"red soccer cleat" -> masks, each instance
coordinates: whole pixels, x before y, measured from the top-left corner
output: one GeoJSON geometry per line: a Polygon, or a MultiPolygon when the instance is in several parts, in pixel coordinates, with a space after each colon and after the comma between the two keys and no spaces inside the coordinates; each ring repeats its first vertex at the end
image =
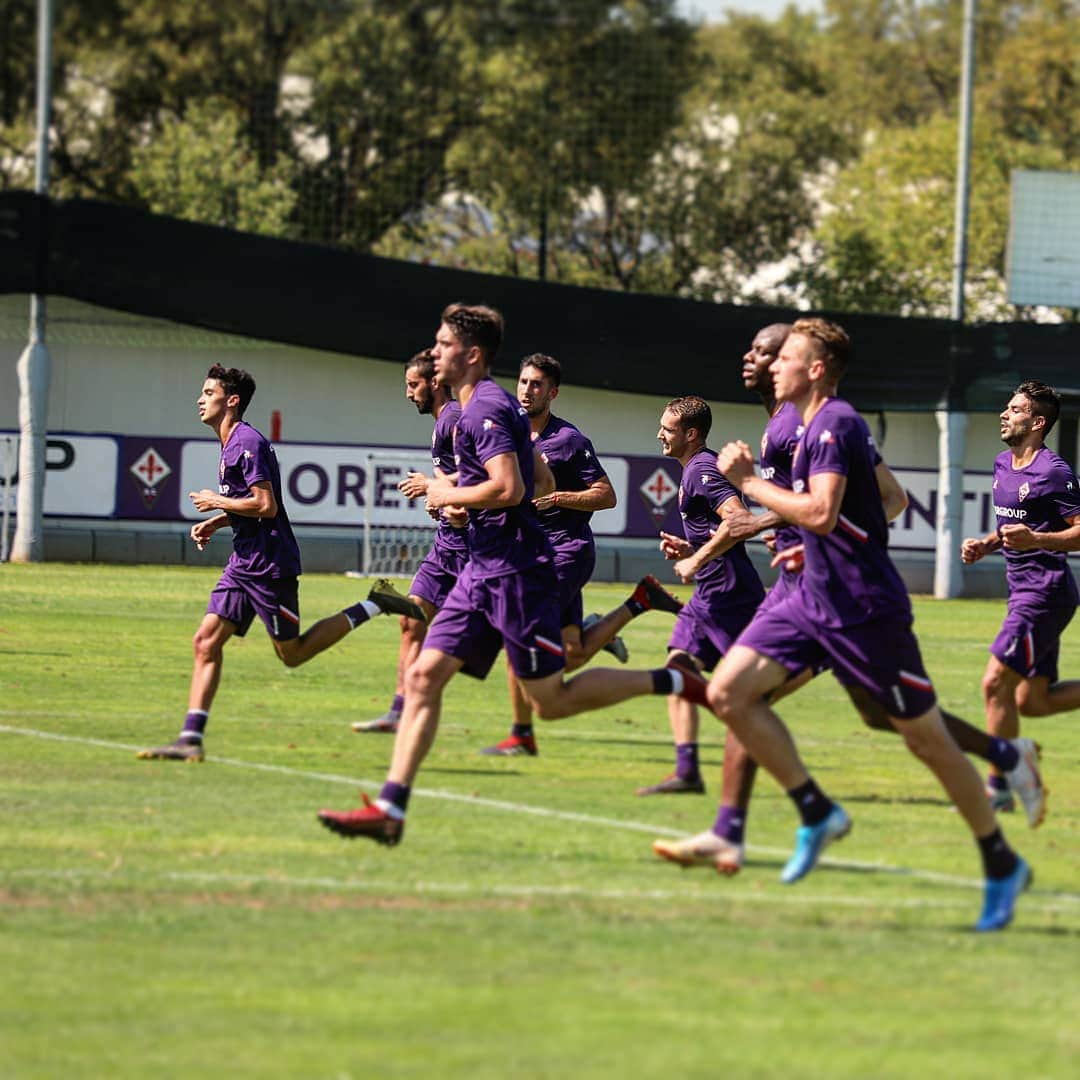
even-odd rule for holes
{"type": "Polygon", "coordinates": [[[512,734],[500,742],[479,751],[485,755],[500,756],[538,756],[538,749],[534,735],[517,736],[512,734]]]}
{"type": "Polygon", "coordinates": [[[394,846],[400,842],[404,829],[404,819],[392,817],[378,806],[370,801],[366,794],[362,794],[363,807],[348,811],[336,811],[324,809],[318,812],[318,820],[327,828],[347,838],[366,837],[386,846],[394,846]]]}
{"type": "Polygon", "coordinates": [[[676,655],[668,659],[665,666],[670,669],[679,671],[683,676],[684,686],[682,691],[678,696],[694,704],[710,708],[706,694],[708,682],[689,659],[684,656],[676,655]]]}

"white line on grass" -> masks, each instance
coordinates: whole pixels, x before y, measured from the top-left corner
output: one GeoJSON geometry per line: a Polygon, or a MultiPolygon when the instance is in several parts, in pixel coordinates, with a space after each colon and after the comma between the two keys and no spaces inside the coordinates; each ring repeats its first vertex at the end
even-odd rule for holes
{"type": "MultiPolygon", "coordinates": [[[[499,800],[435,789],[415,788],[412,795],[466,804],[494,810],[630,831],[679,837],[685,835],[685,831],[628,819],[616,819],[503,800],[499,800]]],[[[885,863],[847,860],[825,857],[819,863],[836,868],[896,875],[942,885],[982,890],[982,880],[890,865],[885,863]]],[[[215,756],[212,760],[215,765],[376,790],[381,786],[377,781],[278,765],[215,756]]],[[[82,736],[76,736],[0,724],[0,733],[109,749],[136,752],[139,746],[82,736]]],[[[1080,894],[1034,890],[1044,897],[1052,897],[1063,902],[1080,904],[1080,894]]],[[[747,844],[748,852],[781,857],[788,855],[786,850],[747,844]]]]}

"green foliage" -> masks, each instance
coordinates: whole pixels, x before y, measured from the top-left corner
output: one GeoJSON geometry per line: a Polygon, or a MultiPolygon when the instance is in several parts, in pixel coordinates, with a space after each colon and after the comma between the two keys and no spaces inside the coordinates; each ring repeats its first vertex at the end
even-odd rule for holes
{"type": "Polygon", "coordinates": [[[289,162],[281,156],[271,169],[261,169],[251,149],[241,138],[239,119],[224,104],[209,101],[193,104],[184,119],[167,120],[154,140],[132,151],[131,181],[139,198],[154,212],[254,233],[284,235],[296,196],[289,183],[289,162]]]}
{"type": "MultiPolygon", "coordinates": [[[[134,748],[172,736],[182,715],[191,663],[191,636],[216,575],[201,569],[40,564],[0,567],[0,879],[4,1076],[241,1077],[717,1077],[955,1078],[982,1074],[988,1061],[1023,1059],[1025,1073],[1049,1080],[1074,1076],[1078,1051],[1075,943],[1079,932],[1080,735],[1072,716],[1025,721],[1042,744],[1051,800],[1048,821],[1034,834],[1012,815],[1004,829],[1037,871],[1010,931],[986,941],[973,937],[979,858],[936,783],[896,737],[862,729],[830,677],[815,680],[782,707],[805,757],[822,783],[853,811],[855,831],[795,888],[777,882],[796,819],[787,797],[762,777],[749,818],[749,862],[737,878],[675,868],[652,857],[651,839],[701,830],[711,823],[722,758],[719,725],[703,728],[702,757],[711,796],[637,800],[632,790],[670,770],[672,751],[663,702],[651,697],[542,727],[537,759],[483,759],[475,751],[506,732],[506,688],[498,670],[484,683],[459,676],[448,689],[440,734],[416,787],[405,842],[393,850],[339,839],[316,825],[319,806],[350,806],[382,780],[392,740],[352,734],[348,722],[383,711],[392,688],[399,634],[396,619],[375,619],[309,665],[291,671],[278,664],[260,626],[230,643],[203,766],[135,761],[134,748]]],[[[978,716],[980,675],[1004,602],[915,600],[922,648],[944,705],[978,716]]],[[[647,613],[626,631],[635,665],[662,658],[671,620],[647,613]]],[[[305,574],[300,594],[305,623],[342,605],[343,577],[305,574]]],[[[626,596],[626,586],[596,585],[587,590],[589,607],[607,611],[626,596]]],[[[1080,656],[1073,631],[1063,641],[1062,671],[1075,673],[1080,656]]]]}

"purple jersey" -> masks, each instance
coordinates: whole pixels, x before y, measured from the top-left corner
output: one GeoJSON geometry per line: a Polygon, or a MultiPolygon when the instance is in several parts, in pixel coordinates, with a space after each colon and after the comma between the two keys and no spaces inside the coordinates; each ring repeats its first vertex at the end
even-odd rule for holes
{"type": "Polygon", "coordinates": [[[805,564],[798,592],[814,619],[831,628],[850,626],[872,619],[899,619],[912,613],[906,589],[887,552],[888,530],[875,470],[879,458],[867,425],[852,406],[841,398],[829,398],[807,425],[792,460],[792,489],[797,493],[807,492],[812,475],[831,472],[847,478],[836,527],[824,536],[800,529],[805,549],[805,564]]]}
{"type": "MultiPolygon", "coordinates": [[[[684,466],[679,489],[679,508],[685,538],[696,551],[709,540],[721,522],[719,509],[730,497],[740,498],[737,491],[718,470],[716,452],[702,446],[684,466]]],[[[725,605],[756,604],[764,597],[764,589],[742,541],[707,563],[696,573],[696,596],[710,601],[722,594],[725,605]]]]}
{"type": "Polygon", "coordinates": [[[525,486],[524,498],[517,506],[500,509],[469,509],[468,543],[471,562],[477,570],[489,576],[504,575],[531,566],[541,557],[552,558],[550,545],[538,523],[532,502],[534,487],[534,460],[530,426],[524,410],[515,399],[487,376],[476,384],[470,399],[459,417],[454,436],[454,453],[460,487],[474,486],[490,479],[484,464],[504,452],[514,454],[525,486]]]}
{"type": "MultiPolygon", "coordinates": [[[[784,402],[772,415],[763,433],[761,443],[761,477],[787,490],[792,489],[791,465],[795,448],[804,431],[800,412],[789,402],[784,402]]],[[[784,551],[802,542],[801,534],[795,526],[786,524],[776,528],[776,551],[784,551]]],[[[784,571],[789,574],[798,572],[784,571]]]]}
{"type": "MultiPolygon", "coordinates": [[[[456,401],[451,400],[444,405],[435,421],[432,438],[432,448],[431,452],[433,469],[444,475],[450,475],[455,471],[453,443],[454,431],[461,414],[461,405],[456,401]]],[[[454,528],[445,521],[441,511],[435,543],[441,550],[460,553],[467,551],[467,534],[464,528],[454,528]]]]}
{"type": "MultiPolygon", "coordinates": [[[[1067,528],[1067,519],[1080,514],[1080,504],[1075,475],[1064,459],[1043,446],[1028,466],[1017,470],[1013,467],[1011,450],[1003,451],[995,460],[993,478],[993,499],[998,531],[1006,524],[1024,524],[1034,532],[1058,532],[1067,528]]],[[[1078,601],[1077,587],[1064,552],[1043,550],[1015,551],[1004,549],[1010,602],[1024,599],[1035,600],[1042,606],[1076,605],[1078,601]]]]}
{"type": "MultiPolygon", "coordinates": [[[[606,474],[598,462],[591,442],[580,430],[566,420],[552,415],[533,443],[554,476],[556,491],[579,491],[587,489],[595,482],[606,478],[606,474]]],[[[556,507],[539,514],[539,521],[557,551],[586,549],[594,546],[593,535],[589,524],[593,512],[556,507]]]]}
{"type": "Polygon", "coordinates": [[[233,552],[227,565],[235,576],[252,578],[265,575],[273,579],[299,576],[301,572],[300,553],[283,502],[279,466],[271,444],[255,428],[243,421],[238,421],[221,452],[219,472],[219,493],[230,498],[239,499],[250,497],[253,483],[269,482],[279,509],[275,517],[266,519],[230,514],[229,521],[233,531],[233,552]]]}

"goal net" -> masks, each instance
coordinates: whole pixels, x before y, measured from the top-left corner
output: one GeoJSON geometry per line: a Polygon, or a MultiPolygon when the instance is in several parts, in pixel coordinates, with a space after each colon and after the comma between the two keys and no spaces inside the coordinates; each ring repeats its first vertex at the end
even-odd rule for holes
{"type": "Polygon", "coordinates": [[[370,450],[365,452],[365,490],[361,575],[411,578],[433,543],[436,523],[426,511],[423,498],[409,499],[398,490],[398,484],[411,471],[431,473],[430,451],[420,449],[370,450]]]}

